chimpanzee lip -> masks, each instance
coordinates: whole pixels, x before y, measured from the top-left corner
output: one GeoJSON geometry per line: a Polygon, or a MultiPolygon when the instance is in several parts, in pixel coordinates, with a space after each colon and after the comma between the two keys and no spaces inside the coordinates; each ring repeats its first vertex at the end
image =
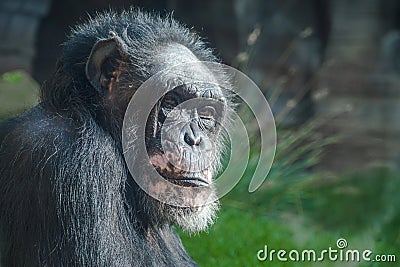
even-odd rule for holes
{"type": "Polygon", "coordinates": [[[168,181],[180,186],[191,187],[209,186],[209,182],[199,177],[192,177],[180,176],[176,178],[172,178],[164,177],[168,181]]]}
{"type": "Polygon", "coordinates": [[[191,173],[187,172],[187,173],[173,166],[168,160],[164,153],[154,153],[150,158],[150,162],[156,169],[161,176],[168,181],[177,185],[187,187],[192,187],[209,186],[210,182],[201,176],[196,173],[191,173]]]}

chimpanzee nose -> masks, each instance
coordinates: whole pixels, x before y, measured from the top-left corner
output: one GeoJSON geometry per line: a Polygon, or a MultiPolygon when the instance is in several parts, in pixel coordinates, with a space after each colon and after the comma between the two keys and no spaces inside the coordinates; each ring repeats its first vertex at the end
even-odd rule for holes
{"type": "Polygon", "coordinates": [[[184,132],[184,140],[187,145],[192,146],[199,146],[202,140],[202,136],[200,130],[196,124],[194,123],[190,123],[184,128],[186,128],[184,132]]]}

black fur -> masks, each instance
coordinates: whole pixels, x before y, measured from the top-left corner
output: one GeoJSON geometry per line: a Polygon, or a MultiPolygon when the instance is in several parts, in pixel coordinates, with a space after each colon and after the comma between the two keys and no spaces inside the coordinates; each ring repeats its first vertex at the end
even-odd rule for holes
{"type": "Polygon", "coordinates": [[[127,44],[129,55],[129,82],[136,88],[159,69],[153,53],[165,44],[176,43],[184,45],[200,60],[216,61],[212,53],[197,36],[171,18],[162,18],[135,10],[120,13],[110,12],[100,15],[75,29],[63,46],[63,52],[54,74],[41,89],[41,103],[18,117],[4,121],[0,125],[0,218],[1,266],[191,266],[196,265],[186,253],[178,236],[171,225],[157,218],[148,206],[150,202],[132,181],[123,159],[120,141],[120,121],[111,121],[100,104],[101,96],[90,84],[85,75],[85,65],[93,45],[99,40],[108,38],[110,30],[114,32],[127,44]]]}

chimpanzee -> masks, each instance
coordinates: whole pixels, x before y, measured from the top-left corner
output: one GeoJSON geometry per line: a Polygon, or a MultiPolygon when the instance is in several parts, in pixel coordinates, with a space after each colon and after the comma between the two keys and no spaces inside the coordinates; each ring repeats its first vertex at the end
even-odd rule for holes
{"type": "MultiPolygon", "coordinates": [[[[196,33],[192,32],[169,16],[164,17],[133,9],[121,12],[110,11],[100,14],[75,28],[63,45],[63,51],[56,65],[55,73],[42,85],[39,104],[17,117],[0,122],[0,253],[2,266],[196,266],[185,250],[174,228],[174,224],[190,232],[202,231],[213,221],[219,205],[217,201],[194,207],[182,207],[166,204],[152,198],[139,187],[133,178],[134,174],[128,170],[123,153],[121,131],[128,103],[139,87],[155,73],[182,63],[191,62],[218,61],[213,53],[196,33]]],[[[217,86],[204,86],[200,83],[189,86],[182,85],[164,95],[153,108],[145,126],[146,146],[151,164],[167,180],[180,187],[209,189],[214,187],[212,179],[216,174],[215,162],[220,162],[220,152],[215,150],[212,157],[202,157],[195,163],[191,162],[196,153],[204,154],[201,147],[220,149],[223,133],[218,129],[228,117],[229,112],[220,112],[220,123],[211,125],[209,121],[217,114],[212,106],[191,117],[190,127],[169,129],[170,135],[176,138],[176,153],[182,165],[191,166],[212,162],[209,172],[203,171],[192,174],[191,169],[183,171],[177,167],[165,169],[165,156],[161,147],[159,129],[173,107],[189,99],[211,98],[223,103],[222,109],[227,111],[231,105],[226,90],[217,86]]],[[[178,115],[173,120],[180,121],[178,115]]]]}

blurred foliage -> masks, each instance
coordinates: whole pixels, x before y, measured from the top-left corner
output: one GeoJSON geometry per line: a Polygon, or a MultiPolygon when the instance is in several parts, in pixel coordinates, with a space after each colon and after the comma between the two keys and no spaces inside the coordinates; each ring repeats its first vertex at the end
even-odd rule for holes
{"type": "Polygon", "coordinates": [[[18,71],[13,71],[15,72],[7,72],[1,75],[1,81],[9,83],[17,83],[22,81],[23,79],[23,75],[22,73],[18,71]]]}
{"type": "Polygon", "coordinates": [[[248,185],[258,161],[258,154],[257,147],[252,148],[248,166],[243,178],[235,188],[225,198],[225,202],[232,203],[250,205],[262,210],[268,207],[280,208],[285,211],[287,203],[296,204],[303,193],[299,188],[318,175],[311,170],[318,162],[323,149],[326,145],[335,141],[335,138],[326,138],[318,135],[316,130],[320,125],[314,121],[308,123],[298,127],[297,130],[291,129],[279,129],[277,133],[278,138],[275,157],[270,171],[265,182],[256,192],[249,194],[247,192],[248,185]],[[281,202],[278,199],[282,200],[282,196],[286,197],[285,201],[281,202]]]}
{"type": "Polygon", "coordinates": [[[39,86],[26,72],[20,71],[14,71],[5,73],[0,76],[0,120],[10,117],[14,116],[37,104],[38,100],[38,94],[39,86]]]}

